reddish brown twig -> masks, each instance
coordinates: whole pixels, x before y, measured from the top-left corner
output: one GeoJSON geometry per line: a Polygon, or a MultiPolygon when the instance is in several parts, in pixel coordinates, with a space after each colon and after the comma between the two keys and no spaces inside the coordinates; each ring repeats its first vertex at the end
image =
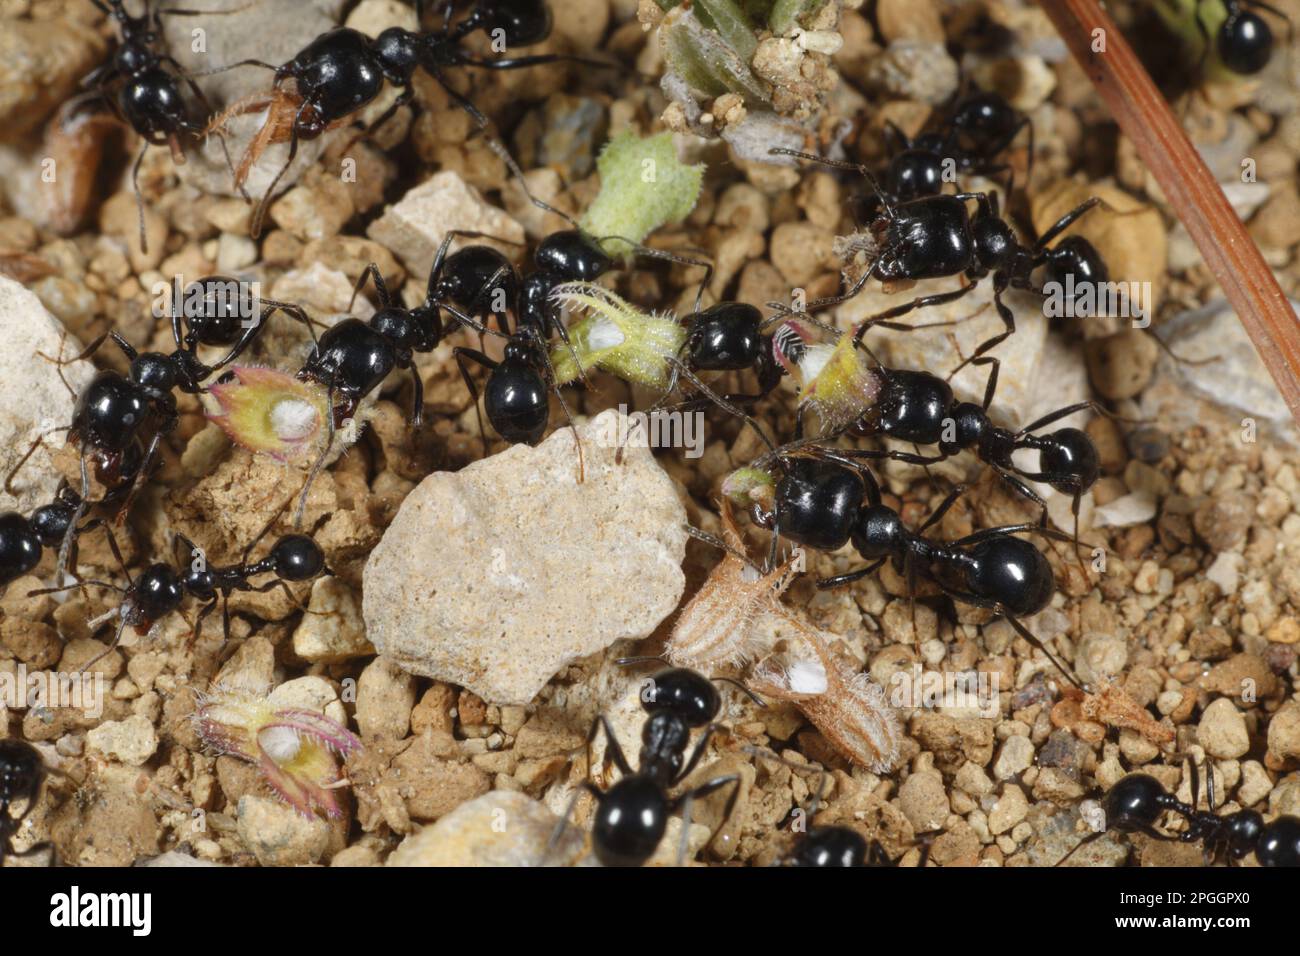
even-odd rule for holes
{"type": "Polygon", "coordinates": [[[1300,422],[1300,323],[1264,259],[1216,181],[1187,138],[1177,120],[1108,14],[1093,0],[1039,0],[1077,62],[1081,65],[1123,132],[1133,141],[1137,151],[1192,237],[1205,262],[1222,287],[1297,422],[1300,422]],[[1104,50],[1094,53],[1095,37],[1104,41],[1104,50]]]}

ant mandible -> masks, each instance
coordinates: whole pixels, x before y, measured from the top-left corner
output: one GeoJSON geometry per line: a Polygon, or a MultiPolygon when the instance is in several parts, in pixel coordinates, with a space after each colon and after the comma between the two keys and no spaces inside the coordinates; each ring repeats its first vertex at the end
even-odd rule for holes
{"type": "MultiPolygon", "coordinates": [[[[473,56],[460,45],[467,36],[480,31],[494,35],[510,47],[529,46],[545,40],[551,33],[552,15],[544,0],[478,0],[465,18],[453,26],[450,22],[453,3],[445,3],[445,22],[440,29],[424,32],[390,26],[373,39],[351,28],[338,27],[313,40],[294,57],[279,67],[254,59],[241,60],[228,68],[251,64],[275,71],[274,88],[293,78],[300,103],[295,109],[289,136],[289,153],[253,215],[251,235],[258,238],[266,210],[277,185],[297,155],[299,141],[318,138],[326,129],[368,105],[379,96],[387,82],[402,88],[393,104],[367,128],[376,129],[413,98],[412,80],[417,69],[424,69],[481,130],[487,131],[490,122],[467,97],[450,87],[443,72],[449,67],[469,66],[500,71],[564,61],[607,67],[611,64],[558,54],[549,54],[485,60],[473,56]]],[[[492,147],[515,172],[518,166],[501,145],[493,141],[492,147]]],[[[417,2],[417,16],[422,19],[424,2],[417,2]]]]}
{"type": "MultiPolygon", "coordinates": [[[[1142,773],[1129,774],[1116,783],[1106,795],[1105,806],[1106,828],[1122,833],[1138,832],[1160,841],[1202,842],[1209,860],[1225,851],[1231,861],[1242,860],[1253,851],[1260,865],[1266,867],[1300,867],[1300,817],[1284,815],[1267,824],[1258,812],[1246,808],[1224,816],[1216,814],[1214,807],[1213,770],[1208,775],[1209,811],[1196,810],[1199,794],[1199,775],[1194,763],[1189,762],[1191,776],[1192,804],[1185,804],[1167,790],[1154,776],[1142,773]],[[1155,827],[1165,811],[1175,812],[1186,820],[1189,827],[1175,835],[1165,834],[1155,827]]],[[[1087,836],[1058,862],[1058,866],[1066,862],[1078,849],[1103,835],[1105,830],[1087,836]]]]}
{"type": "MultiPolygon", "coordinates": [[[[640,695],[645,713],[638,771],[632,770],[605,715],[595,717],[586,740],[588,777],[581,786],[597,800],[592,836],[595,855],[604,866],[641,866],[653,855],[663,837],[670,814],[684,808],[683,845],[689,826],[689,804],[729,785],[733,786],[722,819],[729,819],[739,793],[739,774],[720,775],[675,798],[667,793],[694,771],[718,725],[712,722],[720,710],[721,698],[713,684],[700,674],[680,667],[657,673],[640,695]],[[605,791],[591,782],[590,748],[602,726],[607,740],[607,754],[623,775],[605,791]],[[685,757],[692,729],[707,728],[689,757],[685,757]]],[[[553,847],[565,831],[573,808],[573,801],[549,841],[553,847]]]]}
{"type": "Polygon", "coordinates": [[[890,560],[913,594],[918,576],[925,579],[954,601],[990,610],[1006,619],[1017,633],[1047,656],[1072,685],[1083,688],[1075,676],[1019,619],[1043,611],[1055,591],[1055,577],[1043,552],[1015,534],[1034,533],[1058,540],[1072,540],[1056,530],[1028,523],[982,529],[951,543],[935,542],[923,533],[938,523],[966,490],[962,485],[954,489],[915,532],[906,527],[899,512],[883,503],[880,485],[869,469],[831,449],[805,445],[804,452],[817,457],[775,457],[783,473],[767,501],[755,501],[751,510],[755,523],[773,532],[769,567],[781,536],[819,551],[833,552],[850,542],[867,564],[860,569],[816,582],[819,589],[833,589],[869,576],[890,560]]]}
{"type": "Polygon", "coordinates": [[[14,850],[12,841],[24,819],[35,808],[46,774],[46,769],[39,753],[31,744],[19,739],[1,739],[0,744],[0,867],[7,857],[22,858],[50,848],[50,842],[43,842],[20,853],[14,850]],[[21,814],[14,816],[12,808],[15,804],[26,801],[26,806],[21,814]]]}

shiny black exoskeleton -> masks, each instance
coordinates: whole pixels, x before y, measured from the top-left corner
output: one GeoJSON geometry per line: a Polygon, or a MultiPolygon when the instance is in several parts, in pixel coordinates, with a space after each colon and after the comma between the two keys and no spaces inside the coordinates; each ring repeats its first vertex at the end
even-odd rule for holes
{"type": "MultiPolygon", "coordinates": [[[[592,831],[595,855],[604,866],[638,866],[644,864],[659,846],[671,815],[679,809],[730,784],[733,788],[723,818],[729,817],[738,794],[739,776],[732,774],[716,777],[675,798],[668,791],[693,772],[717,726],[711,723],[722,705],[718,691],[706,677],[684,668],[672,668],[651,677],[640,697],[645,711],[638,771],[632,771],[606,718],[602,714],[594,720],[587,739],[588,749],[602,726],[606,735],[607,754],[623,775],[605,791],[588,780],[582,785],[598,801],[592,831]],[[686,755],[692,729],[707,728],[687,759],[686,755]]],[[[558,829],[567,826],[567,816],[558,829]]]]}
{"type": "Polygon", "coordinates": [[[734,302],[721,302],[687,317],[688,329],[684,350],[687,368],[692,371],[734,371],[753,370],[758,380],[758,393],[747,395],[725,395],[724,401],[748,405],[765,397],[779,385],[784,370],[775,360],[772,346],[773,336],[762,331],[767,323],[758,309],[746,303],[734,302]]]}
{"type": "MultiPolygon", "coordinates": [[[[1129,774],[1116,783],[1105,797],[1106,828],[1123,833],[1141,833],[1158,840],[1202,843],[1209,861],[1225,853],[1230,862],[1242,860],[1253,851],[1261,867],[1300,867],[1300,818],[1282,815],[1267,824],[1257,811],[1243,809],[1221,817],[1214,809],[1213,772],[1208,777],[1209,810],[1196,809],[1199,798],[1199,774],[1194,762],[1191,767],[1192,804],[1185,803],[1167,791],[1162,783],[1151,775],[1140,773],[1129,774]],[[1186,820],[1188,827],[1172,835],[1157,830],[1156,825],[1165,812],[1174,812],[1186,820]]],[[[1100,834],[1081,841],[1081,847],[1100,834]]]]}
{"type": "Polygon", "coordinates": [[[1218,28],[1213,41],[1218,57],[1225,67],[1233,72],[1244,75],[1252,75],[1261,71],[1266,67],[1271,57],[1274,45],[1273,33],[1267,22],[1258,14],[1247,8],[1248,4],[1268,11],[1286,20],[1285,14],[1270,5],[1254,0],[1222,0],[1222,5],[1227,15],[1218,28]]]}
{"type": "MultiPolygon", "coordinates": [[[[39,564],[44,549],[60,547],[80,513],[80,497],[65,483],[60,488],[53,501],[34,510],[28,518],[14,511],[0,514],[0,588],[30,572],[39,564]]],[[[72,562],[75,571],[75,553],[72,562]]]]}
{"type": "Polygon", "coordinates": [[[1022,524],[983,529],[951,543],[936,542],[924,536],[925,530],[939,522],[965,489],[956,488],[915,532],[907,528],[897,510],[884,504],[878,482],[872,473],[835,449],[808,447],[817,459],[777,459],[785,474],[778,480],[771,506],[753,505],[753,518],[758,525],[773,530],[773,543],[780,536],[819,550],[836,550],[848,541],[868,564],[858,570],[816,582],[820,589],[838,588],[875,572],[888,560],[909,584],[925,578],[955,601],[1003,614],[1017,632],[1046,655],[1076,687],[1077,679],[1018,619],[1036,614],[1047,606],[1055,590],[1054,574],[1045,556],[1034,544],[1013,535],[1026,532],[1071,540],[1058,532],[1038,525],[1022,524]]]}
{"type": "Polygon", "coordinates": [[[46,776],[46,769],[40,755],[32,745],[20,739],[0,739],[0,867],[8,856],[20,858],[48,849],[49,843],[40,844],[20,853],[14,852],[12,840],[26,816],[34,809],[46,776]],[[14,806],[20,803],[26,804],[21,813],[15,815],[14,806]]]}
{"type": "Polygon", "coordinates": [[[232,65],[255,65],[274,70],[277,89],[292,78],[300,103],[293,116],[288,158],[277,174],[253,218],[253,237],[259,234],[265,209],[280,179],[296,155],[299,141],[314,139],[332,125],[348,117],[375,100],[389,83],[402,89],[395,102],[367,128],[376,129],[412,98],[414,72],[421,69],[441,85],[453,102],[465,110],[481,130],[487,130],[488,120],[470,101],[447,82],[446,69],[466,66],[497,70],[508,70],[578,58],[552,54],[490,59],[477,58],[460,44],[466,37],[480,31],[510,47],[533,45],[549,37],[553,18],[544,0],[478,0],[461,21],[428,31],[412,31],[392,26],[373,38],[350,28],[340,26],[316,38],[290,60],[279,67],[256,60],[244,60],[232,65]]]}

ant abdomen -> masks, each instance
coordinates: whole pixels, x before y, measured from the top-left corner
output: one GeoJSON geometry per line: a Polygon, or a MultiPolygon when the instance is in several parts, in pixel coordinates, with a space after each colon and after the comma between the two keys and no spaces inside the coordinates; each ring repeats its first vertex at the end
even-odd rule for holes
{"type": "Polygon", "coordinates": [[[1016,617],[1027,617],[1037,613],[1047,606],[1055,590],[1055,578],[1047,559],[1032,542],[1009,535],[1000,535],[989,538],[970,547],[964,564],[971,591],[978,596],[994,599],[1016,617]]]}
{"type": "Polygon", "coordinates": [[[788,866],[821,868],[860,867],[866,864],[868,848],[865,839],[858,833],[846,827],[834,826],[824,826],[809,829],[786,861],[788,866]]]}
{"type": "Polygon", "coordinates": [[[276,575],[283,580],[297,582],[314,578],[324,570],[325,564],[324,554],[317,543],[309,536],[301,534],[287,534],[277,540],[270,553],[276,575]]]}
{"type": "Polygon", "coordinates": [[[593,845],[595,854],[602,865],[614,867],[635,867],[643,865],[654,853],[663,837],[669,815],[669,804],[663,788],[646,776],[638,774],[622,778],[609,788],[597,807],[593,824],[593,845]]]}
{"type": "Polygon", "coordinates": [[[39,564],[42,553],[42,539],[28,519],[16,512],[0,513],[0,587],[30,572],[39,564]]]}

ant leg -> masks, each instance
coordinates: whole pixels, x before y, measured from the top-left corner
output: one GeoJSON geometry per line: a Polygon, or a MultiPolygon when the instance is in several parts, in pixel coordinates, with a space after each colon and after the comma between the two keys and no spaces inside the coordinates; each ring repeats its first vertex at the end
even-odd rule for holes
{"type": "MultiPolygon", "coordinates": [[[[883,324],[882,320],[900,317],[918,309],[941,305],[964,297],[977,286],[974,282],[956,290],[917,298],[906,304],[889,309],[868,318],[860,324],[854,334],[854,344],[860,344],[865,333],[869,328],[877,324],[883,324]]],[[[905,328],[917,328],[915,326],[905,328]]]]}
{"type": "Polygon", "coordinates": [[[486,61],[464,55],[457,56],[455,64],[494,70],[507,70],[527,68],[532,66],[563,62],[622,71],[626,69],[621,64],[566,54],[536,54],[491,61],[486,61]]]}
{"type": "Polygon", "coordinates": [[[628,776],[634,774],[624,755],[607,717],[603,713],[594,718],[586,740],[588,782],[590,782],[591,767],[590,748],[599,731],[603,727],[607,743],[606,752],[606,759],[613,761],[623,775],[628,776]]]}
{"type": "Polygon", "coordinates": [[[413,361],[410,366],[412,386],[412,409],[408,421],[409,425],[417,428],[422,424],[423,418],[424,396],[423,382],[418,368],[413,361]]]}
{"type": "MultiPolygon", "coordinates": [[[[556,375],[544,341],[537,341],[538,353],[546,370],[547,378],[572,432],[578,461],[578,484],[585,482],[585,459],[581,439],[571,413],[560,386],[556,384],[556,375]]],[[[534,336],[540,338],[539,334],[534,330],[534,336]]]]}
{"type": "Polygon", "coordinates": [[[17,496],[18,492],[14,488],[12,482],[20,470],[36,451],[43,446],[44,439],[47,435],[69,430],[71,426],[65,426],[53,430],[38,437],[36,441],[19,460],[7,475],[3,486],[6,493],[17,496]]]}
{"type": "Polygon", "coordinates": [[[689,367],[674,357],[670,357],[666,360],[678,369],[681,375],[696,388],[702,392],[719,407],[748,424],[758,435],[770,451],[776,451],[776,446],[763,429],[756,419],[738,407],[722,398],[691,371],[689,367]]]}
{"type": "Polygon", "coordinates": [[[300,322],[307,328],[315,346],[320,346],[313,325],[313,321],[301,306],[274,300],[262,300],[263,310],[257,321],[244,329],[239,338],[226,355],[209,368],[207,378],[211,376],[236,360],[262,332],[268,319],[277,311],[281,311],[296,321],[300,322]]]}
{"type": "MultiPolygon", "coordinates": [[[[80,457],[81,492],[71,520],[60,546],[56,563],[55,581],[61,584],[77,531],[76,527],[77,523],[84,515],[89,505],[88,501],[89,493],[89,474],[84,452],[80,457]]],[[[115,546],[115,542],[110,534],[110,542],[115,546]]]]}
{"type": "Polygon", "coordinates": [[[924,523],[919,526],[916,532],[919,535],[942,520],[946,514],[967,489],[966,485],[957,485],[946,497],[937,508],[933,510],[924,523]]]}
{"type": "Polygon", "coordinates": [[[820,590],[829,590],[853,583],[868,576],[881,568],[888,559],[881,558],[857,570],[829,578],[819,579],[816,583],[816,587],[820,590]]]}
{"type": "Polygon", "coordinates": [[[883,191],[878,181],[866,166],[849,162],[834,160],[814,154],[781,147],[773,147],[768,150],[768,155],[784,155],[802,159],[833,168],[856,172],[863,176],[881,201],[887,216],[891,221],[896,215],[893,203],[889,201],[888,195],[883,191]]]}
{"type": "MultiPolygon", "coordinates": [[[[370,262],[364,269],[354,286],[353,292],[347,307],[347,313],[351,313],[357,297],[365,287],[368,281],[373,281],[379,301],[380,307],[387,308],[393,303],[383,278],[375,262],[370,262]]],[[[444,248],[447,243],[444,239],[444,248]]],[[[439,254],[443,251],[440,247],[439,254]]],[[[434,262],[436,268],[438,263],[434,262]]]]}
{"type": "Polygon", "coordinates": [[[1078,678],[1026,627],[1016,618],[1007,613],[1003,610],[1003,616],[1018,634],[1033,646],[1042,651],[1045,655],[1072,685],[1080,690],[1086,690],[1078,678]]]}
{"type": "Polygon", "coordinates": [[[717,730],[722,728],[721,724],[711,722],[707,727],[695,746],[690,756],[681,770],[673,777],[672,784],[676,785],[689,776],[702,758],[709,741],[717,730]]]}
{"type": "Polygon", "coordinates": [[[1035,246],[1035,250],[1042,250],[1050,242],[1086,213],[1103,202],[1100,197],[1093,196],[1084,201],[1064,215],[1040,237],[1035,246]]]}
{"type": "Polygon", "coordinates": [[[1023,436],[1062,419],[1081,411],[1090,410],[1097,414],[1103,415],[1113,420],[1129,422],[1129,420],[1118,417],[1094,401],[1089,400],[1073,404],[1054,411],[1023,427],[1017,434],[1023,436]]]}
{"type": "Polygon", "coordinates": [[[218,600],[214,597],[211,601],[206,604],[201,608],[196,617],[190,640],[190,647],[196,646],[201,637],[203,623],[205,619],[216,606],[218,600]]]}
{"type": "Polygon", "coordinates": [[[76,672],[74,676],[79,676],[86,673],[91,667],[109,655],[120,643],[127,622],[125,617],[121,617],[119,625],[113,640],[106,649],[86,663],[76,672]]]}
{"type": "Polygon", "coordinates": [[[1010,280],[1007,274],[999,272],[994,277],[993,301],[998,314],[1004,325],[1004,331],[983,342],[948,375],[950,379],[968,365],[972,364],[987,352],[1012,335],[1016,329],[1014,315],[1001,299],[1001,295],[1010,286],[1010,280]]]}
{"type": "Polygon", "coordinates": [[[398,110],[409,103],[413,97],[414,93],[413,89],[408,82],[396,99],[381,115],[368,124],[349,141],[340,152],[345,153],[358,142],[368,137],[396,114],[398,110]]]}
{"type": "Polygon", "coordinates": [[[670,812],[681,808],[683,825],[677,863],[678,867],[684,865],[688,847],[690,820],[690,807],[692,802],[708,796],[729,784],[734,785],[725,807],[722,820],[710,840],[709,846],[730,820],[739,796],[740,786],[740,774],[729,774],[711,780],[682,795],[673,801],[670,812]]]}
{"type": "Polygon", "coordinates": [[[478,388],[469,372],[466,362],[473,361],[490,371],[497,368],[499,364],[481,352],[460,346],[453,348],[453,355],[456,361],[462,377],[471,395],[474,405],[482,439],[485,458],[489,453],[489,446],[479,401],[480,394],[478,388]]]}
{"type": "MultiPolygon", "coordinates": [[[[973,366],[989,365],[990,369],[981,406],[986,413],[990,407],[997,387],[1000,369],[1000,358],[987,357],[974,358],[969,362],[973,366]]],[[[950,379],[955,372],[950,374],[950,379]]]]}
{"type": "Polygon", "coordinates": [[[325,460],[333,446],[336,434],[336,429],[334,401],[335,386],[332,380],[327,389],[326,413],[327,427],[327,440],[314,462],[301,490],[294,520],[295,529],[300,528],[304,516],[308,493],[311,485],[324,466],[325,460]]]}

